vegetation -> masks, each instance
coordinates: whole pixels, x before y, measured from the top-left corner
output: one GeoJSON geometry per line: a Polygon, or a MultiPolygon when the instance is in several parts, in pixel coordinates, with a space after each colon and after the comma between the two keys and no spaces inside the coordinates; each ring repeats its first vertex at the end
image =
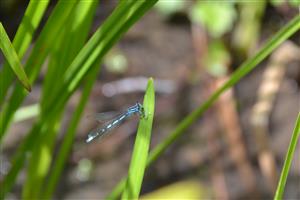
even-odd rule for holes
{"type": "MultiPolygon", "coordinates": [[[[4,142],[4,138],[16,120],[27,118],[28,112],[20,112],[23,108],[22,103],[30,90],[35,84],[43,66],[46,65],[46,74],[43,81],[42,94],[39,103],[35,105],[33,114],[36,120],[15,152],[10,169],[0,184],[0,196],[3,200],[14,186],[22,169],[26,169],[26,178],[22,190],[22,199],[29,199],[52,198],[61,176],[73,144],[75,135],[91,90],[101,69],[99,65],[108,51],[117,43],[127,30],[137,22],[149,9],[153,7],[157,0],[140,1],[130,0],[121,0],[108,18],[99,27],[90,38],[89,35],[98,3],[98,1],[58,1],[40,32],[38,28],[49,4],[48,0],[42,1],[30,1],[16,35],[11,44],[3,27],[0,23],[0,46],[6,61],[0,69],[0,144],[4,142]],[[58,150],[57,156],[53,157],[58,132],[60,131],[66,107],[72,95],[78,90],[82,91],[80,98],[58,150]],[[25,61],[24,68],[22,67],[21,60],[25,61]],[[33,43],[33,35],[37,37],[33,43]],[[25,60],[25,52],[29,55],[25,60]],[[33,45],[30,52],[29,45],[33,45]],[[21,81],[15,81],[17,77],[21,81]]],[[[144,170],[152,164],[173,144],[183,135],[187,129],[207,111],[224,92],[237,84],[239,80],[248,74],[280,45],[300,29],[300,15],[298,15],[275,34],[262,46],[258,52],[247,60],[230,75],[229,79],[202,104],[184,118],[165,139],[158,144],[148,155],[150,143],[155,103],[155,96],[153,80],[149,79],[144,98],[145,118],[140,120],[128,174],[109,195],[107,199],[115,199],[120,196],[124,199],[138,199],[144,175],[144,170]]],[[[299,128],[300,120],[298,116],[283,170],[276,194],[275,199],[281,199],[284,189],[288,173],[300,132],[299,128]]]]}

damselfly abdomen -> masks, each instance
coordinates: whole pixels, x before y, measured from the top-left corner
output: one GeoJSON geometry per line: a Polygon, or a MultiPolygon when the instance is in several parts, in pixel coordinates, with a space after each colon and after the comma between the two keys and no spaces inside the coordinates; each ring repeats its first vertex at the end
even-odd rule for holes
{"type": "Polygon", "coordinates": [[[86,141],[88,143],[92,141],[96,138],[100,138],[114,128],[118,126],[123,122],[130,117],[135,114],[139,115],[141,118],[144,117],[144,111],[143,106],[139,103],[137,102],[136,104],[130,107],[123,112],[122,112],[107,122],[104,125],[93,130],[89,133],[87,138],[86,141]]]}

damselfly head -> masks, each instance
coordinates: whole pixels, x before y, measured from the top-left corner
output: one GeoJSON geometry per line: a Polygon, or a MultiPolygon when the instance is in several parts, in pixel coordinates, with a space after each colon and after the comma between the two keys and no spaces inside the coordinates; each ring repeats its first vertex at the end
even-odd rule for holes
{"type": "Polygon", "coordinates": [[[143,105],[138,102],[136,104],[136,105],[138,109],[138,112],[141,118],[144,118],[145,116],[144,107],[142,106],[143,105]]]}

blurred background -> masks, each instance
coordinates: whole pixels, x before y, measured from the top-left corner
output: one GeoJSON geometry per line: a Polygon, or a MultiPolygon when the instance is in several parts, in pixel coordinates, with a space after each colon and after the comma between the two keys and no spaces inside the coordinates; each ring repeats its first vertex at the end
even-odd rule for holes
{"type": "MultiPolygon", "coordinates": [[[[135,24],[106,56],[96,84],[94,85],[78,129],[72,150],[57,189],[55,199],[103,199],[127,173],[139,118],[129,120],[106,137],[90,144],[85,144],[86,134],[98,124],[91,116],[96,113],[101,112],[122,110],[138,101],[142,101],[148,77],[154,77],[156,94],[156,104],[151,146],[158,144],[178,125],[181,120],[200,105],[220,86],[225,82],[233,71],[244,61],[253,55],[266,40],[272,36],[290,20],[299,13],[298,1],[213,1],[208,3],[204,1],[161,0],[135,24]]],[[[146,171],[142,189],[142,197],[152,199],[160,192],[169,197],[179,191],[191,198],[198,199],[214,198],[219,199],[265,199],[273,197],[300,105],[300,32],[285,42],[262,63],[233,88],[225,93],[203,116],[146,171]]],[[[4,176],[10,167],[11,157],[35,119],[32,117],[18,120],[11,127],[1,148],[1,164],[0,177],[4,176]]],[[[0,2],[0,20],[8,33],[13,37],[27,6],[27,2],[19,0],[11,1],[0,2]]],[[[284,194],[286,199],[300,199],[300,148],[298,144],[284,194]]],[[[99,3],[93,23],[91,34],[113,10],[117,1],[104,0],[99,3]]],[[[41,89],[46,71],[44,71],[33,86],[32,91],[24,101],[23,106],[34,110],[41,94],[41,89]]],[[[56,146],[59,146],[64,137],[65,129],[79,100],[80,90],[74,94],[69,102],[56,146]]],[[[25,169],[18,178],[17,183],[7,199],[19,199],[23,182],[26,175],[25,169]]],[[[52,1],[46,13],[50,13],[56,3],[52,1]]],[[[4,61],[1,54],[0,63],[4,61]]]]}

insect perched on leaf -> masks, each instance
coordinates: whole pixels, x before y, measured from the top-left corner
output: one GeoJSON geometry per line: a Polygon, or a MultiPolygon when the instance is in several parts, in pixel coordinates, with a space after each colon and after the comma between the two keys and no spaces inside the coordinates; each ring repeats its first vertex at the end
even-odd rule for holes
{"type": "Polygon", "coordinates": [[[136,114],[140,116],[140,118],[143,118],[145,115],[143,106],[138,102],[136,104],[128,108],[124,111],[120,113],[114,117],[109,120],[105,119],[105,118],[109,117],[105,114],[107,113],[100,113],[96,114],[96,119],[102,121],[104,120],[107,121],[103,126],[98,127],[95,129],[89,132],[88,136],[87,137],[86,142],[89,143],[95,139],[96,138],[101,137],[107,133],[114,128],[118,126],[127,119],[133,115],[136,114]]]}

